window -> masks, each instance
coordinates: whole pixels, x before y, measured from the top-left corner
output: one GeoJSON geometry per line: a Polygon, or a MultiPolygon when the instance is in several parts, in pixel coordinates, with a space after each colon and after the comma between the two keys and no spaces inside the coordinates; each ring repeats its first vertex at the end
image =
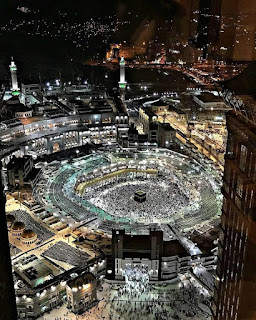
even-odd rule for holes
{"type": "Polygon", "coordinates": [[[237,182],[236,191],[239,196],[238,198],[236,195],[235,200],[236,204],[240,209],[241,207],[241,202],[240,198],[242,198],[243,192],[243,182],[241,178],[239,177],[238,176],[237,182]]]}
{"type": "Polygon", "coordinates": [[[234,144],[232,135],[229,131],[228,135],[227,144],[226,153],[228,156],[232,156],[234,153],[234,144]]]}
{"type": "Polygon", "coordinates": [[[226,180],[229,182],[230,182],[231,174],[231,168],[228,166],[226,166],[225,170],[225,174],[224,172],[226,180]]]}
{"type": "Polygon", "coordinates": [[[248,169],[248,176],[251,176],[249,177],[253,176],[253,173],[254,169],[253,165],[255,161],[255,157],[251,151],[249,155],[249,159],[248,164],[249,162],[248,169]]]}
{"type": "Polygon", "coordinates": [[[239,168],[243,171],[245,171],[246,165],[247,151],[248,153],[247,147],[243,145],[241,145],[240,153],[240,157],[239,168]]]}
{"type": "Polygon", "coordinates": [[[249,190],[248,193],[248,198],[249,196],[250,193],[250,198],[248,199],[250,199],[249,202],[250,200],[249,205],[250,210],[253,206],[254,194],[254,190],[250,190],[252,191],[249,193],[249,190]]]}

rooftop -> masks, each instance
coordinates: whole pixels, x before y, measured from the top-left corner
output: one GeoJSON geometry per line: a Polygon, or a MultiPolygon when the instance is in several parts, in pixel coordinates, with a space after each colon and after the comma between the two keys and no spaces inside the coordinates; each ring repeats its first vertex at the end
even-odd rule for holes
{"type": "Polygon", "coordinates": [[[32,158],[30,155],[26,155],[21,158],[18,158],[14,156],[13,157],[9,163],[7,165],[7,170],[11,170],[15,168],[22,168],[20,169],[24,168],[25,164],[32,158]]]}
{"type": "Polygon", "coordinates": [[[75,278],[67,282],[67,285],[71,288],[76,287],[76,288],[81,286],[86,285],[96,280],[95,276],[92,273],[88,272],[82,275],[75,278]]]}
{"type": "Polygon", "coordinates": [[[217,96],[214,95],[214,94],[206,92],[201,93],[200,95],[196,95],[196,99],[197,98],[203,102],[205,103],[212,102],[223,102],[223,99],[221,97],[217,96]]]}
{"type": "Polygon", "coordinates": [[[171,123],[160,123],[160,127],[166,131],[175,131],[175,129],[169,124],[171,123]]]}
{"type": "Polygon", "coordinates": [[[22,256],[14,265],[14,269],[21,278],[29,284],[31,288],[33,288],[44,282],[52,277],[53,273],[52,269],[51,269],[41,260],[34,255],[25,255],[27,256],[22,256]]]}
{"type": "Polygon", "coordinates": [[[184,257],[189,256],[189,253],[181,243],[180,241],[176,240],[172,240],[170,241],[164,241],[163,244],[163,256],[166,257],[171,256],[175,256],[184,257]]]}
{"type": "Polygon", "coordinates": [[[142,108],[144,112],[144,113],[150,117],[153,117],[157,115],[152,111],[150,107],[144,107],[142,108]]]}
{"type": "Polygon", "coordinates": [[[38,174],[41,170],[40,168],[33,168],[26,177],[25,180],[28,181],[32,181],[36,178],[38,174]]]}
{"type": "Polygon", "coordinates": [[[126,250],[151,250],[151,240],[149,236],[147,235],[124,235],[123,245],[123,249],[126,250]]]}
{"type": "Polygon", "coordinates": [[[160,106],[158,107],[162,106],[166,106],[167,105],[163,100],[159,99],[160,100],[154,101],[154,102],[149,105],[151,106],[156,107],[160,106]]]}

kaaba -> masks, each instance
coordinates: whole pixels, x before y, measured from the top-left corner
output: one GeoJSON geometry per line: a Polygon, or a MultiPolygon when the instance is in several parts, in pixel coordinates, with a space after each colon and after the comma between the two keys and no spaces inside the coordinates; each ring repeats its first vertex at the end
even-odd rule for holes
{"type": "Polygon", "coordinates": [[[134,200],[141,203],[145,201],[146,201],[146,192],[139,190],[137,191],[135,191],[134,194],[134,200]]]}

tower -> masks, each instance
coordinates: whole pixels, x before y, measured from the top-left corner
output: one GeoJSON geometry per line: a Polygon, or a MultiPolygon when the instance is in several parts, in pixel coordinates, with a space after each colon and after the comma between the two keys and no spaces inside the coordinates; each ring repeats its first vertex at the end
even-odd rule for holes
{"type": "Polygon", "coordinates": [[[15,62],[13,61],[13,57],[12,57],[10,68],[12,83],[11,90],[13,95],[19,95],[19,91],[17,77],[17,68],[15,62]]]}
{"type": "Polygon", "coordinates": [[[213,317],[214,320],[254,320],[256,317],[256,268],[256,199],[255,195],[256,189],[256,123],[250,120],[241,113],[232,110],[227,113],[227,122],[228,136],[222,192],[223,196],[223,203],[221,221],[221,230],[219,238],[218,265],[217,264],[214,300],[212,305],[213,317]]]}
{"type": "Polygon", "coordinates": [[[127,82],[125,80],[125,61],[123,56],[122,56],[119,64],[120,66],[120,75],[119,88],[121,89],[125,89],[126,87],[127,82]]]}

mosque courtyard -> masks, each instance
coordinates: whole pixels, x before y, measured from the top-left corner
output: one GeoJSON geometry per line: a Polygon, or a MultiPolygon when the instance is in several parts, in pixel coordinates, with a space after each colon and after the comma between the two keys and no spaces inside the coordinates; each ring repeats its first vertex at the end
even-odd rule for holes
{"type": "Polygon", "coordinates": [[[48,208],[58,220],[70,226],[75,226],[85,225],[94,229],[100,229],[107,233],[117,226],[129,230],[133,229],[138,231],[146,226],[157,224],[171,224],[177,229],[185,231],[205,222],[219,217],[221,197],[217,181],[201,166],[195,161],[180,154],[170,151],[166,152],[159,150],[154,152],[128,154],[115,152],[87,156],[83,158],[74,159],[71,163],[64,163],[58,162],[49,164],[42,164],[43,170],[43,175],[35,190],[35,197],[40,203],[48,208]],[[139,191],[145,193],[145,202],[134,201],[134,194],[139,191]]]}

